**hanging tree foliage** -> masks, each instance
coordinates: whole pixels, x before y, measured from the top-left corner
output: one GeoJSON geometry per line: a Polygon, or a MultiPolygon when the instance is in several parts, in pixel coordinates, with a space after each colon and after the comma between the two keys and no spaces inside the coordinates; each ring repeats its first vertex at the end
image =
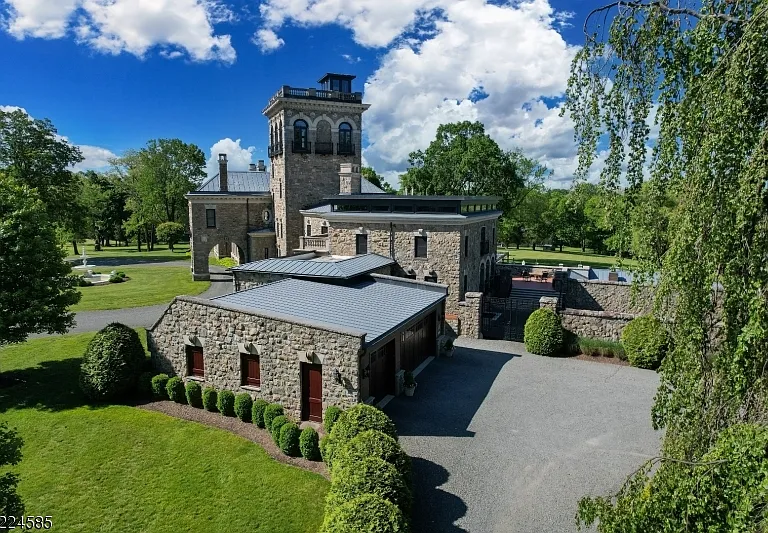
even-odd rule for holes
{"type": "Polygon", "coordinates": [[[661,454],[630,476],[618,495],[582,499],[577,518],[581,525],[597,522],[600,532],[683,531],[765,531],[768,527],[768,298],[768,2],[753,0],[682,1],[673,3],[665,1],[613,2],[592,12],[585,23],[586,43],[573,62],[565,106],[575,122],[582,177],[603,148],[607,152],[601,178],[604,188],[615,191],[626,180],[625,234],[653,243],[660,225],[651,223],[653,208],[668,209],[670,196],[678,201],[668,213],[664,246],[643,246],[637,251],[644,271],[661,270],[656,309],[667,321],[674,344],[661,366],[661,382],[652,412],[653,427],[666,429],[661,454]],[[653,122],[658,125],[658,137],[649,139],[653,122]],[[634,206],[641,204],[650,215],[636,212],[634,206]]]}

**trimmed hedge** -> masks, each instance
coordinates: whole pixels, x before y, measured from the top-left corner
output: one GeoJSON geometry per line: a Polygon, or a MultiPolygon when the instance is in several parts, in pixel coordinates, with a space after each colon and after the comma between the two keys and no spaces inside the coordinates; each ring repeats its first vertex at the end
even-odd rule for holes
{"type": "Polygon", "coordinates": [[[234,408],[235,396],[233,392],[228,390],[223,390],[218,393],[217,406],[218,410],[222,415],[231,417],[235,416],[234,408]]]}
{"type": "Polygon", "coordinates": [[[167,374],[163,373],[153,376],[151,382],[151,386],[153,395],[157,398],[163,398],[167,397],[166,385],[170,378],[167,374]]]}
{"type": "Polygon", "coordinates": [[[268,404],[265,400],[259,398],[254,401],[252,407],[252,422],[260,428],[265,428],[264,415],[264,411],[268,404]]]}
{"type": "Polygon", "coordinates": [[[300,453],[300,437],[301,431],[295,423],[288,421],[280,427],[279,442],[279,446],[283,453],[289,456],[297,457],[300,453]]]}
{"type": "Polygon", "coordinates": [[[552,309],[546,308],[540,308],[532,313],[526,321],[524,329],[524,341],[526,349],[530,353],[547,356],[559,355],[563,346],[564,334],[560,318],[552,309]]]}
{"type": "Polygon", "coordinates": [[[140,374],[138,379],[137,388],[137,393],[140,398],[150,398],[153,394],[153,389],[152,385],[153,373],[149,371],[145,371],[140,374]]]}
{"type": "Polygon", "coordinates": [[[289,422],[289,419],[283,415],[279,415],[274,418],[271,425],[270,430],[274,442],[279,446],[280,442],[280,433],[281,427],[289,422]]]}
{"type": "Polygon", "coordinates": [[[206,387],[203,391],[202,401],[204,409],[211,412],[218,412],[217,401],[218,403],[218,395],[216,389],[213,387],[206,387]]]}
{"type": "Polygon", "coordinates": [[[627,355],[627,359],[632,366],[648,369],[657,369],[668,350],[669,339],[664,325],[654,315],[647,315],[633,319],[627,324],[622,332],[621,342],[627,355]]]}
{"type": "Polygon", "coordinates": [[[320,459],[319,440],[318,434],[313,427],[306,427],[301,432],[299,440],[299,448],[302,456],[311,461],[317,461],[320,459]]]}
{"type": "Polygon", "coordinates": [[[332,509],[364,494],[375,494],[396,504],[405,515],[409,514],[412,501],[410,490],[400,474],[394,466],[377,457],[369,457],[359,461],[352,462],[342,468],[335,466],[332,475],[331,487],[326,500],[326,507],[332,509]]]}
{"type": "Polygon", "coordinates": [[[263,415],[264,427],[270,431],[274,418],[278,416],[283,415],[284,411],[282,406],[276,403],[272,403],[265,407],[263,415]]]}
{"type": "Polygon", "coordinates": [[[319,448],[322,460],[328,467],[330,470],[332,467],[333,456],[334,448],[334,444],[332,439],[330,435],[325,435],[320,439],[319,444],[319,448]]]}
{"type": "Polygon", "coordinates": [[[239,419],[244,422],[251,422],[252,410],[253,401],[251,397],[248,393],[240,393],[236,395],[234,403],[234,412],[239,419]]]}
{"type": "Polygon", "coordinates": [[[333,426],[331,435],[337,445],[343,445],[357,435],[367,430],[378,430],[397,440],[397,434],[395,425],[387,415],[377,408],[364,404],[358,404],[347,410],[346,409],[333,426]]]}
{"type": "Polygon", "coordinates": [[[329,406],[325,411],[324,416],[323,423],[326,434],[330,434],[334,425],[343,412],[339,407],[333,406],[329,406]]]}
{"type": "Polygon", "coordinates": [[[143,370],[146,357],[144,349],[136,331],[120,323],[115,322],[108,325],[98,332],[89,343],[84,353],[80,367],[79,384],[82,391],[89,400],[98,402],[120,400],[125,398],[136,391],[139,376],[143,370]]]}
{"type": "Polygon", "coordinates": [[[364,494],[327,511],[321,528],[320,533],[360,533],[364,532],[387,533],[405,533],[409,531],[406,519],[398,507],[387,500],[375,494],[364,494]]]}
{"type": "Polygon", "coordinates": [[[171,401],[182,404],[186,404],[186,394],[184,382],[180,377],[176,376],[170,378],[166,385],[166,389],[168,397],[171,401]]]}
{"type": "Polygon", "coordinates": [[[374,430],[368,430],[356,436],[336,452],[333,461],[333,469],[353,468],[354,464],[369,457],[377,457],[394,466],[400,474],[405,482],[410,486],[411,482],[411,459],[402,449],[396,440],[380,431],[374,430]]]}
{"type": "Polygon", "coordinates": [[[198,382],[194,381],[189,381],[186,385],[186,395],[187,403],[191,406],[197,408],[203,408],[202,397],[202,388],[198,382]]]}

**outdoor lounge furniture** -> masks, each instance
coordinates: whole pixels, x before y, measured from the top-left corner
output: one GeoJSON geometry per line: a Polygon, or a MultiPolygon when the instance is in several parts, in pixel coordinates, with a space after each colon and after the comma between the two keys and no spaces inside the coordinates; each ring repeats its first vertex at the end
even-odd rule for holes
{"type": "Polygon", "coordinates": [[[545,282],[548,281],[549,277],[549,272],[547,271],[543,271],[545,272],[542,272],[540,280],[541,282],[545,282]]]}
{"type": "Polygon", "coordinates": [[[528,270],[524,270],[522,273],[523,282],[524,281],[530,281],[530,273],[528,270]]]}

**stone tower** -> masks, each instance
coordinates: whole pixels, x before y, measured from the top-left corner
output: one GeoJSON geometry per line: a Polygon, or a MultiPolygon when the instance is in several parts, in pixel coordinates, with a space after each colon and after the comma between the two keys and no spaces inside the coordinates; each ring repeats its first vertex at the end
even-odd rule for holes
{"type": "Polygon", "coordinates": [[[278,256],[290,255],[294,249],[299,248],[299,238],[303,233],[303,219],[300,210],[320,203],[324,197],[339,194],[339,172],[341,164],[346,163],[361,166],[361,136],[362,114],[370,105],[362,103],[362,92],[353,92],[352,85],[355,76],[329,73],[319,80],[320,89],[284,86],[272,97],[263,111],[269,122],[269,156],[271,160],[271,191],[274,199],[275,227],[278,256]]]}

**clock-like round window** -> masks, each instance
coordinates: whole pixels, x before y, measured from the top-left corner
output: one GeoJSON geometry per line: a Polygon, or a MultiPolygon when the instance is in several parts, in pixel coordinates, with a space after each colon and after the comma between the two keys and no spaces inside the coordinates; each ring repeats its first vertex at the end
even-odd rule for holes
{"type": "Polygon", "coordinates": [[[264,211],[263,209],[262,215],[263,221],[267,223],[271,221],[272,215],[271,211],[269,209],[265,209],[264,211]]]}

